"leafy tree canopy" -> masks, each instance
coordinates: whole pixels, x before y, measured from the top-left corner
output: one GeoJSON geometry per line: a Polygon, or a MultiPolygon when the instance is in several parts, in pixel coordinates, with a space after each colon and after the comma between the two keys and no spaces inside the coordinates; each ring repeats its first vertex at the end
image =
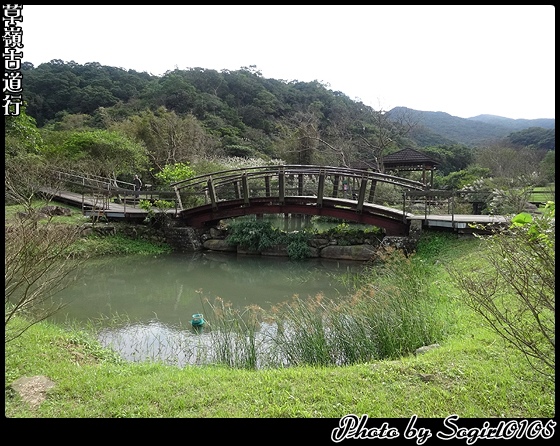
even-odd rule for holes
{"type": "MultiPolygon", "coordinates": [[[[145,150],[131,150],[137,154],[142,153],[149,159],[142,173],[153,175],[176,163],[198,163],[206,158],[234,157],[270,159],[281,158],[288,162],[322,164],[383,169],[383,156],[405,148],[421,149],[439,161],[439,173],[443,176],[466,169],[474,163],[491,170],[493,175],[504,176],[536,172],[545,167],[541,163],[547,150],[554,148],[554,130],[539,128],[513,133],[512,129],[529,123],[520,123],[515,127],[504,126],[504,120],[462,119],[440,112],[419,112],[399,106],[388,112],[376,110],[337,91],[330,90],[329,85],[318,81],[307,82],[266,79],[255,66],[219,71],[201,68],[175,69],[158,76],[92,63],[82,64],[54,60],[36,67],[28,63],[22,64],[28,115],[34,118],[49,148],[42,153],[62,155],[68,160],[91,160],[92,155],[100,158],[85,167],[109,169],[110,160],[98,144],[73,145],[67,140],[76,132],[104,131],[118,133],[124,140],[145,146],[145,150]],[[494,146],[481,155],[477,149],[490,138],[494,146]],[[506,152],[498,148],[500,144],[506,148],[519,150],[506,152]]],[[[132,168],[116,155],[119,171],[139,171],[141,163],[132,156],[124,157],[132,168]]],[[[13,153],[36,146],[22,135],[17,137],[20,147],[8,139],[16,136],[6,134],[13,153]]]]}
{"type": "Polygon", "coordinates": [[[533,147],[538,149],[555,150],[555,129],[546,129],[539,127],[531,127],[526,129],[516,132],[510,134],[507,138],[510,142],[516,146],[527,147],[533,147]]]}
{"type": "Polygon", "coordinates": [[[75,161],[81,166],[84,171],[94,172],[105,176],[125,174],[131,175],[147,168],[148,160],[145,147],[141,144],[133,141],[120,133],[106,130],[94,130],[90,131],[80,131],[70,132],[60,146],[50,148],[48,155],[52,157],[58,157],[75,161]]]}
{"type": "Polygon", "coordinates": [[[5,116],[5,152],[6,156],[11,156],[24,155],[30,153],[38,153],[39,150],[43,143],[40,133],[36,126],[36,120],[27,114],[25,107],[20,107],[20,115],[5,116]]]}

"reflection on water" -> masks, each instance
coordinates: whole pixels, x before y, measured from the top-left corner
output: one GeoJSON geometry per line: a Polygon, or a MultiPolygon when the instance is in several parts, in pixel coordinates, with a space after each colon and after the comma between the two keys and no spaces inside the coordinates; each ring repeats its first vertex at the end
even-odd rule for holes
{"type": "Polygon", "coordinates": [[[179,366],[190,364],[204,363],[208,356],[208,351],[212,341],[207,335],[194,333],[193,330],[173,328],[155,320],[145,324],[140,323],[127,325],[118,328],[104,329],[99,334],[99,339],[103,346],[109,346],[118,351],[123,358],[131,362],[154,361],[160,361],[179,366]]]}
{"type": "Polygon", "coordinates": [[[170,326],[183,326],[190,322],[193,313],[204,313],[205,297],[212,301],[218,296],[238,309],[255,304],[267,310],[272,305],[285,301],[297,294],[301,297],[312,296],[321,293],[330,298],[335,298],[350,291],[341,278],[362,272],[364,264],[358,262],[328,261],[321,259],[309,259],[297,262],[284,258],[212,253],[199,253],[195,254],[172,254],[155,257],[137,256],[90,261],[80,278],[59,294],[68,305],[52,319],[59,321],[69,318],[83,321],[126,314],[132,322],[147,323],[156,320],[170,326]]]}
{"type": "Polygon", "coordinates": [[[206,354],[205,350],[208,346],[208,334],[198,335],[192,331],[190,321],[194,313],[206,313],[210,311],[206,298],[212,303],[217,296],[237,309],[256,304],[267,311],[271,306],[289,300],[295,293],[301,297],[314,296],[321,292],[325,297],[335,299],[351,292],[352,278],[364,269],[365,263],[318,259],[294,261],[282,257],[246,256],[205,252],[192,254],[171,254],[154,257],[139,256],[117,257],[89,261],[87,268],[77,280],[58,295],[67,305],[49,319],[58,322],[76,320],[82,322],[93,320],[105,326],[99,337],[104,346],[113,346],[127,360],[163,359],[179,364],[196,363],[206,354]],[[127,320],[114,325],[114,316],[127,320]]]}
{"type": "MultiPolygon", "coordinates": [[[[213,346],[213,335],[221,336],[207,328],[195,329],[191,327],[180,328],[168,326],[156,321],[145,324],[131,324],[123,326],[104,329],[99,333],[98,338],[103,346],[109,347],[118,352],[123,359],[133,362],[156,361],[181,367],[188,365],[207,364],[218,362],[213,346]]],[[[276,327],[270,324],[263,323],[260,330],[255,336],[255,345],[259,355],[267,356],[271,350],[270,343],[276,327]]],[[[235,361],[236,347],[232,341],[232,361],[235,361]]],[[[239,363],[244,361],[241,357],[239,363]]]]}

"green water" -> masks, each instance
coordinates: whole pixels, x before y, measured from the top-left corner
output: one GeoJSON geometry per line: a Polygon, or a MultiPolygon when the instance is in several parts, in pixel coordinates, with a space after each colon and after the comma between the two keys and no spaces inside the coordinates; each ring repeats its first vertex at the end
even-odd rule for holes
{"type": "Polygon", "coordinates": [[[171,254],[154,257],[138,256],[109,258],[89,261],[86,270],[81,272],[78,279],[56,296],[68,305],[50,318],[61,323],[69,320],[81,322],[94,321],[101,329],[99,338],[104,345],[112,347],[128,360],[161,359],[182,364],[194,361],[192,342],[200,343],[202,338],[195,336],[190,322],[194,313],[208,314],[210,310],[207,300],[212,303],[217,297],[239,309],[255,304],[267,310],[272,306],[290,299],[295,294],[301,297],[314,296],[321,292],[326,298],[336,299],[351,293],[353,280],[365,267],[365,263],[320,259],[308,259],[301,261],[293,261],[283,257],[245,256],[233,253],[223,254],[206,252],[193,254],[171,254]]]}

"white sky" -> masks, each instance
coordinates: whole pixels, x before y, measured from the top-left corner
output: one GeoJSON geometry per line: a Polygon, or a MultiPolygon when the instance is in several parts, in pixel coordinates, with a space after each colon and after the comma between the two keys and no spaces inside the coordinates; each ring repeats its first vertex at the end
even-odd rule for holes
{"type": "Polygon", "coordinates": [[[360,100],[378,110],[387,110],[399,106],[425,111],[441,111],[464,118],[486,113],[516,119],[555,118],[555,10],[553,5],[516,6],[460,5],[428,6],[380,5],[299,5],[160,5],[85,5],[59,6],[23,5],[23,60],[37,65],[56,59],[84,64],[90,62],[159,75],[174,69],[202,68],[235,70],[253,65],[267,78],[308,82],[317,80],[355,100],[360,100]]]}

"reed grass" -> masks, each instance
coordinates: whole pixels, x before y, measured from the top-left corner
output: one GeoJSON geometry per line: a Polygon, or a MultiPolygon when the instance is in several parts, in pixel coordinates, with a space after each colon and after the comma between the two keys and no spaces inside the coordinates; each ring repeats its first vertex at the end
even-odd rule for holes
{"type": "Polygon", "coordinates": [[[229,303],[217,296],[213,303],[206,299],[206,307],[210,310],[205,312],[210,315],[204,329],[209,331],[212,346],[209,363],[224,365],[234,368],[256,369],[259,365],[259,354],[261,350],[262,338],[259,334],[261,326],[263,311],[259,306],[254,305],[241,309],[235,308],[229,303]]]}
{"type": "MultiPolygon", "coordinates": [[[[219,298],[210,307],[212,318],[212,346],[215,363],[244,368],[302,366],[341,366],[376,360],[394,359],[410,354],[420,347],[444,341],[453,325],[453,305],[432,282],[431,267],[422,257],[406,256],[400,251],[387,252],[383,262],[371,266],[360,280],[355,291],[351,296],[333,301],[319,294],[312,298],[304,299],[295,294],[291,300],[275,306],[267,313],[259,307],[236,309],[219,298]],[[274,326],[264,334],[260,332],[265,320],[274,326]]],[[[428,252],[447,242],[436,237],[423,248],[428,252]]]]}
{"type": "Polygon", "coordinates": [[[439,298],[436,290],[430,288],[428,272],[422,262],[408,258],[397,251],[388,256],[385,266],[372,267],[366,280],[368,284],[357,289],[352,296],[335,302],[318,295],[313,299],[302,300],[296,295],[291,301],[273,308],[273,315],[278,327],[274,344],[289,365],[345,365],[374,360],[393,359],[409,354],[419,347],[442,341],[445,337],[451,309],[444,300],[439,298]]]}

